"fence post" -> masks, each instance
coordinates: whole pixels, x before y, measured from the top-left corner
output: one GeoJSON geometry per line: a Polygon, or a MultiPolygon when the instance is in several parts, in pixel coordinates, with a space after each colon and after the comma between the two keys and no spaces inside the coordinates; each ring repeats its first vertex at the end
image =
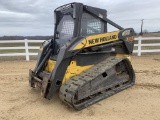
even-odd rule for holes
{"type": "Polygon", "coordinates": [[[29,61],[29,56],[28,43],[28,39],[24,39],[25,43],[25,47],[26,57],[26,61],[29,61]]]}
{"type": "Polygon", "coordinates": [[[138,56],[141,56],[141,50],[142,38],[143,37],[139,36],[138,41],[138,56]]]}

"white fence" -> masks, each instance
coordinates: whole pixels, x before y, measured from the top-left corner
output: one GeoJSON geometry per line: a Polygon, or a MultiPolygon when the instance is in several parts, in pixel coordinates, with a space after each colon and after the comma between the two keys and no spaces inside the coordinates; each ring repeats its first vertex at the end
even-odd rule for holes
{"type": "Polygon", "coordinates": [[[26,61],[29,61],[30,60],[29,56],[36,55],[39,53],[31,53],[30,54],[29,49],[38,49],[41,47],[37,46],[29,46],[28,43],[41,43],[45,41],[46,40],[31,40],[25,39],[23,40],[0,40],[0,44],[3,43],[13,44],[16,43],[24,43],[24,46],[20,46],[8,47],[0,47],[0,50],[25,50],[25,53],[14,53],[0,54],[0,56],[26,56],[26,61]]]}
{"type": "MultiPolygon", "coordinates": [[[[25,53],[14,53],[0,54],[0,58],[2,56],[26,56],[26,61],[29,61],[30,60],[30,56],[39,54],[37,53],[31,53],[30,54],[29,49],[39,49],[39,46],[29,46],[28,43],[41,43],[45,41],[46,40],[29,40],[25,39],[23,40],[0,40],[0,44],[3,43],[7,43],[11,44],[18,43],[24,43],[24,46],[7,47],[0,47],[0,50],[16,50],[20,49],[18,50],[22,49],[25,50],[25,53]]],[[[133,51],[135,54],[136,52],[138,56],[141,56],[141,53],[152,52],[160,52],[160,49],[152,49],[142,50],[142,47],[145,46],[160,46],[160,37],[141,37],[141,36],[137,38],[134,39],[138,41],[138,44],[133,45],[136,46],[138,46],[138,49],[133,51]],[[159,41],[159,43],[152,43],[142,44],[143,39],[144,40],[148,40],[146,41],[151,40],[149,41],[154,40],[159,41]]]]}
{"type": "Polygon", "coordinates": [[[136,52],[138,56],[141,56],[141,53],[156,52],[160,52],[160,49],[149,49],[149,48],[146,50],[142,50],[143,45],[144,46],[151,47],[149,46],[155,47],[156,46],[160,46],[160,37],[141,37],[141,36],[137,38],[134,39],[138,41],[138,44],[133,45],[136,46],[138,46],[138,49],[133,51],[135,54],[136,52]],[[153,43],[155,42],[145,44],[141,44],[143,43],[141,42],[145,40],[146,41],[154,41],[152,40],[157,41],[159,41],[159,43],[153,43]]]}

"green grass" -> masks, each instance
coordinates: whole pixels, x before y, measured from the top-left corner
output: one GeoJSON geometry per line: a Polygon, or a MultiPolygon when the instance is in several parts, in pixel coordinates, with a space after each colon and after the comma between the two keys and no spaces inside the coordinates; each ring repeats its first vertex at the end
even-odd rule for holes
{"type": "MultiPolygon", "coordinates": [[[[23,50],[0,50],[0,54],[15,53],[25,53],[25,50],[21,49],[23,50]]],[[[33,49],[29,50],[29,53],[38,53],[39,50],[38,49],[32,50],[33,49]]]]}
{"type": "MultiPolygon", "coordinates": [[[[25,44],[23,43],[0,43],[0,47],[15,47],[20,46],[18,47],[22,46],[25,46],[25,44]]],[[[29,43],[28,46],[41,46],[41,43],[29,43]]]]}
{"type": "Polygon", "coordinates": [[[0,54],[15,53],[25,53],[25,50],[0,50],[0,54]]]}
{"type": "MultiPolygon", "coordinates": [[[[0,47],[24,47],[24,43],[0,43],[0,47]]],[[[13,53],[25,53],[25,49],[17,49],[13,50],[0,50],[0,54],[13,53]]],[[[29,43],[28,46],[35,46],[40,47],[41,45],[41,43],[29,43]]],[[[29,52],[34,53],[36,53],[40,50],[36,49],[29,49],[29,52]]]]}
{"type": "Polygon", "coordinates": [[[20,46],[24,46],[24,43],[0,43],[0,47],[13,47],[20,46]]]}
{"type": "MultiPolygon", "coordinates": [[[[160,44],[160,40],[148,40],[150,41],[146,40],[142,40],[142,44],[157,44],[155,43],[160,44]]],[[[156,49],[160,49],[160,46],[142,46],[141,49],[143,50],[156,49]]],[[[136,46],[135,45],[134,50],[137,50],[139,48],[136,46]]],[[[134,40],[134,44],[138,44],[138,43],[137,39],[135,42],[134,40]]]]}

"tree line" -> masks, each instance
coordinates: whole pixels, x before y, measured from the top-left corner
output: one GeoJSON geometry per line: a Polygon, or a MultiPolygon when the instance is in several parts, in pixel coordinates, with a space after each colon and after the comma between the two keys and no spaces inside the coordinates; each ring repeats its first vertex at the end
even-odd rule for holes
{"type": "Polygon", "coordinates": [[[25,39],[36,40],[48,40],[53,38],[53,36],[2,36],[1,35],[0,40],[21,40],[25,39]]]}

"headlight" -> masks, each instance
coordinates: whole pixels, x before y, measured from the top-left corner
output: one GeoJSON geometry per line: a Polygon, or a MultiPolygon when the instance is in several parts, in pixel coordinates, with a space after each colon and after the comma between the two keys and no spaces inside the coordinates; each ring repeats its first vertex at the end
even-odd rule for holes
{"type": "Polygon", "coordinates": [[[126,31],[122,32],[122,36],[126,36],[130,35],[130,30],[124,30],[126,31]]]}

